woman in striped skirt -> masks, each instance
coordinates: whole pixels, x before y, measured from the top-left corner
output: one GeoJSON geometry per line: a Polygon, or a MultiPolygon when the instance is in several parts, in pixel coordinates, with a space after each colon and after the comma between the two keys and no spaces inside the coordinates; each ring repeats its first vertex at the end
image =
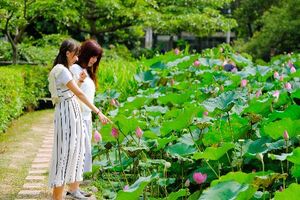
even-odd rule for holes
{"type": "Polygon", "coordinates": [[[68,67],[78,60],[79,45],[73,40],[67,40],[62,43],[58,54],[54,62],[54,66],[49,75],[49,89],[51,93],[52,100],[55,105],[54,132],[54,143],[52,157],[52,161],[49,176],[49,183],[53,190],[53,200],[62,200],[64,187],[65,184],[70,184],[70,192],[78,199],[87,199],[78,191],[79,183],[83,179],[83,175],[85,151],[84,145],[85,139],[83,132],[83,126],[82,117],[78,101],[75,97],[76,96],[87,106],[94,112],[97,114],[101,122],[105,124],[110,121],[106,116],[102,114],[100,110],[91,103],[86,96],[74,81],[68,67]]]}

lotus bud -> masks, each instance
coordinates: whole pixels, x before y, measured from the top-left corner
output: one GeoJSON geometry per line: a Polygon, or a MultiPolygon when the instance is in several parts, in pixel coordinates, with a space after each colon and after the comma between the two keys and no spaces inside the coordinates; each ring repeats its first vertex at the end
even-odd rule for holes
{"type": "Polygon", "coordinates": [[[273,97],[275,97],[276,100],[278,100],[280,93],[277,89],[275,92],[274,90],[273,97]]]}
{"type": "Polygon", "coordinates": [[[205,182],[207,178],[207,174],[203,174],[199,172],[195,172],[193,175],[193,178],[194,180],[197,184],[201,184],[205,182]]]}
{"type": "Polygon", "coordinates": [[[208,111],[204,111],[203,114],[203,116],[208,116],[209,112],[208,114],[208,111]]]}
{"type": "Polygon", "coordinates": [[[258,97],[262,95],[262,92],[260,88],[256,93],[256,97],[258,97]]]}
{"type": "Polygon", "coordinates": [[[247,82],[249,82],[245,79],[241,80],[241,87],[246,87],[247,86],[247,82]]]}
{"type": "Polygon", "coordinates": [[[289,82],[285,84],[285,88],[288,90],[291,90],[292,88],[292,86],[289,82]]]}
{"type": "Polygon", "coordinates": [[[279,79],[281,81],[285,80],[284,79],[284,76],[282,74],[279,79]]]}
{"type": "Polygon", "coordinates": [[[95,142],[101,142],[102,141],[102,137],[100,133],[96,130],[94,132],[94,138],[95,142]]]}
{"type": "Polygon", "coordinates": [[[129,189],[129,185],[125,185],[123,189],[123,191],[127,191],[129,189]]]}
{"type": "Polygon", "coordinates": [[[234,67],[231,71],[231,72],[236,73],[238,71],[236,67],[234,67]]]}
{"type": "Polygon", "coordinates": [[[170,80],[170,84],[172,87],[175,83],[175,80],[173,79],[170,80]]]}
{"type": "Polygon", "coordinates": [[[117,128],[112,128],[111,134],[114,138],[118,138],[119,135],[118,130],[117,128]]]}
{"type": "Polygon", "coordinates": [[[274,77],[275,79],[279,79],[279,74],[276,70],[274,73],[274,77]]]}
{"type": "Polygon", "coordinates": [[[176,55],[179,55],[180,51],[177,47],[176,49],[175,47],[174,52],[176,55]]]}
{"type": "Polygon", "coordinates": [[[136,135],[140,140],[141,136],[142,138],[143,132],[140,127],[137,127],[135,133],[136,131],[136,135]]]}
{"type": "Polygon", "coordinates": [[[190,186],[190,180],[188,178],[185,182],[185,186],[188,187],[190,186]]]}
{"type": "Polygon", "coordinates": [[[287,130],[285,130],[283,134],[283,136],[286,141],[289,140],[289,136],[287,130]]]}
{"type": "Polygon", "coordinates": [[[196,67],[200,66],[200,61],[199,60],[195,60],[194,63],[195,68],[196,67]]]}
{"type": "Polygon", "coordinates": [[[290,68],[294,67],[293,63],[290,61],[288,61],[288,65],[290,68]]]}
{"type": "Polygon", "coordinates": [[[290,70],[291,73],[295,73],[296,72],[296,68],[295,67],[291,67],[290,70]]]}

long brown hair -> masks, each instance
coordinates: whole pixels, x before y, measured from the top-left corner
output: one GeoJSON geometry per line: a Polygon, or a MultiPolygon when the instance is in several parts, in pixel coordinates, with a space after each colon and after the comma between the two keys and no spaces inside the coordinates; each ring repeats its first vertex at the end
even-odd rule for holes
{"type": "Polygon", "coordinates": [[[78,60],[76,63],[81,66],[81,67],[86,69],[89,75],[94,82],[94,83],[97,88],[97,74],[99,63],[102,57],[103,50],[99,44],[94,40],[89,39],[82,43],[81,48],[81,52],[79,56],[78,55],[78,60]],[[97,56],[97,61],[92,65],[94,66],[88,67],[88,65],[89,61],[91,57],[96,56],[97,56]]]}
{"type": "Polygon", "coordinates": [[[59,52],[57,56],[54,61],[53,66],[53,67],[58,64],[61,64],[68,68],[68,62],[66,54],[67,51],[71,52],[75,52],[75,55],[79,54],[80,48],[80,47],[79,43],[72,39],[68,39],[64,41],[63,41],[60,47],[59,52]]]}

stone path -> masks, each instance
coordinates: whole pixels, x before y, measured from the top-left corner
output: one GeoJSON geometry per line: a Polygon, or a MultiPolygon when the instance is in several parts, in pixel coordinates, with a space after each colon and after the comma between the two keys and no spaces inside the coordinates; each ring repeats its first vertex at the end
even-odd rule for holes
{"type": "Polygon", "coordinates": [[[43,131],[44,134],[43,141],[33,161],[30,169],[26,178],[26,182],[24,184],[22,190],[18,194],[16,200],[51,199],[51,193],[47,185],[48,177],[48,171],[51,158],[52,149],[53,141],[53,125],[49,123],[48,127],[43,127],[44,129],[38,131],[43,131]]]}

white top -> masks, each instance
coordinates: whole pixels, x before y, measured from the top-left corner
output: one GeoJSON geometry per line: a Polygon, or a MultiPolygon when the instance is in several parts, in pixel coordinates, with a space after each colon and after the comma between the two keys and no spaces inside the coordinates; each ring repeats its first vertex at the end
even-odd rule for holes
{"type": "Polygon", "coordinates": [[[61,64],[58,64],[54,66],[51,71],[48,78],[49,84],[49,86],[48,87],[51,94],[51,96],[53,104],[55,104],[59,102],[59,100],[57,88],[62,88],[67,89],[66,84],[70,81],[72,80],[72,76],[70,72],[66,67],[61,64]]]}
{"type": "MultiPolygon", "coordinates": [[[[95,85],[93,81],[89,75],[88,75],[87,71],[77,64],[73,64],[70,68],[70,70],[72,73],[75,80],[78,81],[80,76],[80,73],[84,70],[87,75],[80,87],[81,89],[85,94],[89,100],[89,101],[93,103],[94,101],[95,89],[95,85]]],[[[81,102],[80,101],[81,106],[82,114],[84,120],[91,120],[91,109],[81,102]]]]}

